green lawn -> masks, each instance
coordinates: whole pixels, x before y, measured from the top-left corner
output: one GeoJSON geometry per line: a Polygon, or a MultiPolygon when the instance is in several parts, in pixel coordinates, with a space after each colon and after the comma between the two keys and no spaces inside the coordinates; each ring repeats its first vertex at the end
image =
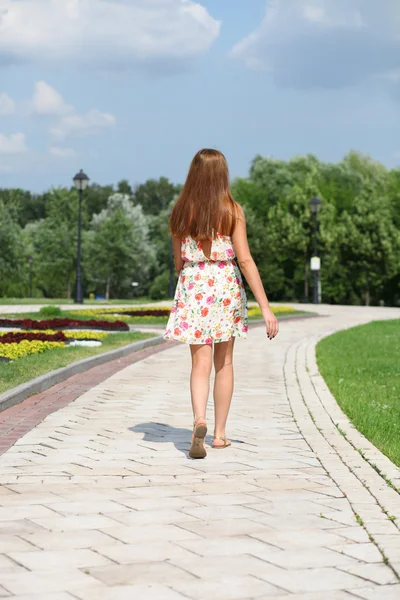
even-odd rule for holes
{"type": "Polygon", "coordinates": [[[137,341],[149,338],[155,336],[152,334],[133,332],[128,333],[114,333],[110,335],[102,341],[102,346],[94,347],[71,347],[51,349],[41,354],[31,355],[9,363],[4,363],[0,362],[0,394],[12,388],[50,371],[66,366],[71,363],[87,357],[107,352],[137,341]]]}
{"type": "Polygon", "coordinates": [[[400,467],[400,320],[374,322],[337,333],[322,340],[317,346],[317,360],[320,371],[341,408],[346,413],[353,423],[367,438],[396,464],[400,467]]]}

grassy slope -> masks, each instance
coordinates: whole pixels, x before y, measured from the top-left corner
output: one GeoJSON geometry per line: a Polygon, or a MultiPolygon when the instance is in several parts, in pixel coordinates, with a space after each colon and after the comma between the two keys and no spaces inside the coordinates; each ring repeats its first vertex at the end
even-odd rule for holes
{"type": "Polygon", "coordinates": [[[337,333],[321,341],[317,347],[317,359],[320,371],[340,406],[354,424],[366,437],[395,463],[400,466],[400,320],[375,322],[337,333]]]}
{"type": "Polygon", "coordinates": [[[69,347],[50,350],[41,354],[31,355],[11,363],[0,363],[0,394],[12,388],[50,371],[66,366],[71,363],[87,357],[103,353],[140,340],[153,337],[153,334],[143,334],[135,332],[136,333],[118,333],[110,335],[103,342],[102,346],[92,348],[88,347],[69,347]]]}

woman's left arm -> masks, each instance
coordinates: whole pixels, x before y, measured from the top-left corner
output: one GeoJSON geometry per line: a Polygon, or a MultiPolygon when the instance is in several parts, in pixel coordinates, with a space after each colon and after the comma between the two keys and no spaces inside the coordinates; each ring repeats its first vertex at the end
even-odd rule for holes
{"type": "Polygon", "coordinates": [[[173,237],[172,240],[173,246],[174,262],[177,273],[180,274],[181,271],[183,267],[184,262],[182,258],[181,249],[181,239],[179,238],[173,237]]]}

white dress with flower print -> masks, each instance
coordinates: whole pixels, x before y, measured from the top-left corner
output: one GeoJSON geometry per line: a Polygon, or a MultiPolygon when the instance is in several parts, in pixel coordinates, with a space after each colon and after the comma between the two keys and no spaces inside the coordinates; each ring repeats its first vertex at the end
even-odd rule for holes
{"type": "Polygon", "coordinates": [[[209,259],[204,253],[201,244],[189,236],[183,239],[181,247],[184,266],[179,277],[173,305],[164,337],[191,344],[209,344],[228,341],[234,337],[245,338],[248,330],[247,300],[240,272],[235,260],[235,254],[231,238],[218,234],[217,238],[213,240],[209,259]]]}

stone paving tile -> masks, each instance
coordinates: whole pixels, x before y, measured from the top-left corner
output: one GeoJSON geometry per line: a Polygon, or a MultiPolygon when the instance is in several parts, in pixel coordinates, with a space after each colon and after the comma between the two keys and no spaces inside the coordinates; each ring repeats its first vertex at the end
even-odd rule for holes
{"type": "Polygon", "coordinates": [[[284,597],[286,594],[285,590],[252,576],[240,576],[232,575],[228,577],[223,577],[203,579],[190,582],[177,582],[173,587],[187,596],[195,600],[202,600],[205,598],[217,598],[220,600],[248,600],[248,598],[259,598],[266,595],[276,598],[284,597]]]}
{"type": "MultiPolygon", "coordinates": [[[[358,565],[357,559],[344,554],[341,554],[329,548],[320,547],[318,548],[302,548],[300,553],[298,549],[292,550],[283,550],[277,553],[277,549],[251,553],[255,556],[267,562],[285,569],[309,569],[311,565],[316,568],[319,567],[344,567],[350,565],[358,565]]],[[[380,561],[383,559],[379,553],[380,561]]]]}
{"type": "MultiPolygon", "coordinates": [[[[62,532],[57,532],[56,536],[54,532],[45,530],[42,532],[38,532],[27,534],[21,534],[21,539],[30,545],[27,551],[35,551],[39,549],[46,551],[56,551],[91,548],[97,548],[107,544],[107,548],[116,545],[122,545],[122,542],[112,536],[112,530],[108,533],[102,532],[95,530],[85,530],[62,532]]],[[[10,552],[14,549],[10,547],[10,552]]]]}
{"type": "Polygon", "coordinates": [[[167,580],[169,586],[174,587],[175,583],[186,583],[197,582],[197,578],[193,575],[176,566],[166,561],[160,562],[141,563],[137,562],[125,565],[114,565],[88,569],[89,574],[108,586],[153,583],[164,584],[167,580]]]}
{"type": "Polygon", "coordinates": [[[386,564],[382,563],[374,564],[365,564],[347,565],[345,568],[346,572],[356,575],[370,581],[381,585],[394,584],[399,581],[395,574],[387,568],[386,564]]]}
{"type": "Polygon", "coordinates": [[[41,571],[31,572],[27,571],[23,574],[20,573],[6,574],[1,573],[2,585],[15,596],[30,594],[33,589],[38,595],[51,592],[72,591],[76,589],[82,590],[94,584],[97,580],[77,569],[70,569],[54,570],[48,571],[41,571]]]}
{"type": "Polygon", "coordinates": [[[46,551],[16,552],[9,552],[8,556],[22,566],[31,571],[35,571],[55,569],[55,570],[72,567],[83,568],[93,567],[112,564],[110,560],[89,549],[76,549],[72,550],[46,551]]]}
{"type": "Polygon", "coordinates": [[[343,554],[368,563],[378,563],[382,561],[382,556],[375,544],[370,542],[366,543],[344,544],[336,546],[331,546],[330,549],[338,553],[343,554]]]}
{"type": "MultiPolygon", "coordinates": [[[[169,599],[216,597],[220,600],[256,600],[280,597],[289,600],[376,600],[392,600],[391,592],[398,592],[397,579],[368,535],[372,533],[394,568],[400,570],[400,531],[382,511],[371,490],[379,494],[380,502],[394,515],[393,492],[338,432],[325,410],[323,389],[318,397],[312,384],[319,378],[312,364],[307,372],[311,349],[316,339],[339,328],[391,315],[391,310],[320,307],[329,315],[324,319],[282,323],[280,337],[268,346],[262,328],[252,330],[248,343],[237,343],[237,383],[229,430],[234,446],[224,451],[209,450],[207,460],[195,462],[188,458],[191,420],[187,378],[189,359],[187,347],[175,346],[139,362],[125,366],[100,382],[92,380],[85,390],[76,386],[67,391],[70,400],[35,426],[35,400],[20,404],[21,414],[8,415],[8,426],[23,436],[0,458],[0,582],[6,597],[63,600],[169,599]],[[310,419],[308,401],[315,412],[315,423],[310,419]],[[364,522],[366,530],[355,520],[355,511],[364,522]],[[22,415],[32,429],[20,427],[22,415]]],[[[60,401],[55,389],[53,406],[60,401]]]]}
{"type": "Polygon", "coordinates": [[[368,587],[358,589],[355,593],[357,598],[361,598],[364,600],[398,600],[400,597],[400,584],[393,585],[368,587]]]}
{"type": "Polygon", "coordinates": [[[180,600],[187,599],[188,595],[183,595],[177,591],[165,585],[150,583],[152,584],[142,584],[122,586],[112,586],[112,588],[101,586],[97,586],[85,591],[73,592],[79,600],[135,600],[136,598],[146,600],[180,600]]]}
{"type": "Polygon", "coordinates": [[[74,596],[66,592],[45,594],[41,593],[36,595],[33,591],[32,593],[25,595],[19,595],[17,600],[72,600],[78,598],[74,594],[74,596]]]}
{"type": "Polygon", "coordinates": [[[275,585],[280,586],[295,594],[313,591],[317,591],[321,592],[335,590],[340,590],[344,588],[354,589],[365,586],[366,580],[350,574],[338,569],[329,567],[313,568],[297,570],[293,569],[289,571],[281,569],[280,571],[270,569],[266,569],[266,573],[263,577],[265,580],[275,585]]]}

